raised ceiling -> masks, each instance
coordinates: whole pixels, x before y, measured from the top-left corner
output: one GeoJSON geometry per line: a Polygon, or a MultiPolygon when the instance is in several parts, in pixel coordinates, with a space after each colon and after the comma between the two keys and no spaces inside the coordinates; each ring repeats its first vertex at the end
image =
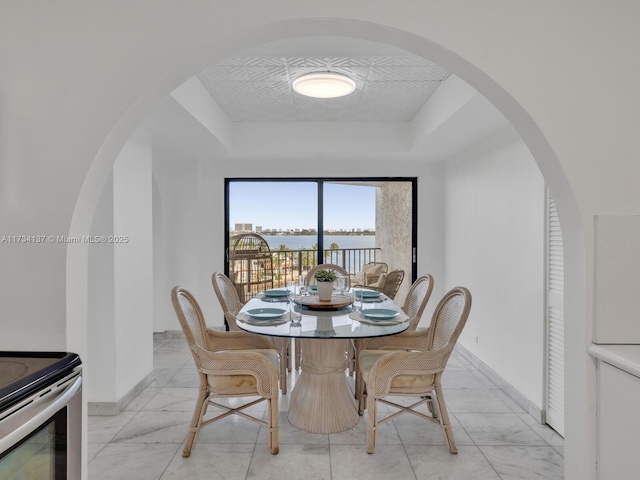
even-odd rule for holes
{"type": "Polygon", "coordinates": [[[197,76],[211,96],[232,122],[332,122],[409,122],[450,73],[435,63],[407,53],[400,53],[396,55],[370,56],[238,56],[228,57],[202,71],[197,76]],[[293,91],[291,84],[294,79],[304,74],[329,71],[344,74],[356,81],[356,92],[344,97],[331,99],[318,99],[306,97],[293,91]]]}

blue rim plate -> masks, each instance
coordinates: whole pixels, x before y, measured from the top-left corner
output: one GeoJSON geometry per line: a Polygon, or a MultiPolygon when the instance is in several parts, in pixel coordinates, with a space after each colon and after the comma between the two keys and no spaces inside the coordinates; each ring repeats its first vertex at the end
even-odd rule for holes
{"type": "Polygon", "coordinates": [[[252,318],[265,320],[278,318],[285,314],[287,310],[276,308],[258,308],[256,309],[252,309],[245,312],[252,318]]]}
{"type": "Polygon", "coordinates": [[[399,312],[394,310],[388,309],[375,308],[373,309],[366,309],[361,311],[361,315],[368,319],[375,320],[388,320],[394,318],[399,315],[399,312]]]}
{"type": "Polygon", "coordinates": [[[272,290],[267,290],[263,292],[264,295],[268,297],[284,297],[289,295],[290,291],[285,289],[270,289],[272,290]]]}
{"type": "Polygon", "coordinates": [[[356,295],[365,298],[375,298],[380,297],[381,293],[377,291],[371,290],[356,290],[356,295]]]}

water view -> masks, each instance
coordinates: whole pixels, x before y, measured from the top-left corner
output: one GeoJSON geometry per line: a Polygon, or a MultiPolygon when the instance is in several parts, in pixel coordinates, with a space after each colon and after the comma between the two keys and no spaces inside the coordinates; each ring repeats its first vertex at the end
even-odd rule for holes
{"type": "MultiPolygon", "coordinates": [[[[317,244],[318,240],[315,235],[266,235],[262,234],[262,237],[268,242],[270,250],[278,250],[282,244],[290,250],[294,250],[311,249],[313,245],[317,244]]],[[[375,248],[375,236],[371,235],[324,235],[324,248],[328,250],[333,243],[337,244],[340,249],[352,249],[375,248]]]]}

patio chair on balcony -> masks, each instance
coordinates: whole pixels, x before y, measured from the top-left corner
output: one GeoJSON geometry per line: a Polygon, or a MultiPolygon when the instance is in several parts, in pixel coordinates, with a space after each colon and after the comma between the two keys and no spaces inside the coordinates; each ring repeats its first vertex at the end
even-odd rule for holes
{"type": "Polygon", "coordinates": [[[370,262],[362,266],[362,271],[359,272],[350,276],[352,285],[363,285],[368,288],[373,287],[380,287],[383,285],[388,269],[388,265],[383,262],[370,262]]]}
{"type": "Polygon", "coordinates": [[[381,275],[382,285],[378,282],[374,285],[356,284],[353,288],[364,288],[378,291],[390,298],[394,299],[403,281],[405,273],[404,270],[395,270],[381,275]]]}

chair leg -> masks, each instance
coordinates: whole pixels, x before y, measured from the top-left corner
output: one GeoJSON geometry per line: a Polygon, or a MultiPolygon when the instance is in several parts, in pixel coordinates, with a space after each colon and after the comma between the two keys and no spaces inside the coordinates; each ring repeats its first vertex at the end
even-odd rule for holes
{"type": "Polygon", "coordinates": [[[358,409],[358,413],[361,417],[363,415],[368,395],[367,396],[366,386],[363,379],[362,379],[360,374],[356,379],[356,388],[359,390],[357,394],[358,409]]]}
{"type": "Polygon", "coordinates": [[[194,448],[201,425],[203,417],[206,411],[208,395],[208,387],[201,385],[199,389],[199,393],[194,410],[190,427],[183,453],[183,457],[186,458],[190,456],[190,452],[194,448]]]}
{"type": "Polygon", "coordinates": [[[295,341],[295,354],[294,365],[295,371],[299,371],[300,370],[301,350],[300,343],[300,339],[296,338],[295,341]]]}
{"type": "Polygon", "coordinates": [[[287,339],[286,357],[287,371],[290,372],[292,371],[292,365],[293,361],[292,356],[292,351],[291,346],[292,348],[292,343],[291,339],[287,339]]]}
{"type": "Polygon", "coordinates": [[[268,415],[269,419],[268,430],[268,447],[274,455],[279,453],[279,427],[278,422],[279,418],[278,405],[278,400],[277,396],[276,396],[268,400],[268,415]]]}
{"type": "Polygon", "coordinates": [[[356,369],[356,351],[355,347],[351,341],[347,341],[347,348],[348,368],[349,376],[353,376],[356,369]]]}
{"type": "Polygon", "coordinates": [[[354,378],[355,390],[354,394],[356,399],[358,400],[363,390],[362,385],[359,386],[359,378],[361,374],[359,370],[359,354],[361,350],[362,339],[355,339],[350,342],[352,345],[353,350],[353,354],[352,361],[353,359],[354,378]]]}
{"type": "Polygon", "coordinates": [[[454,438],[453,430],[451,426],[443,393],[442,388],[439,381],[436,381],[435,387],[437,410],[438,408],[440,414],[438,418],[448,447],[451,454],[457,454],[458,452],[454,438]]]}
{"type": "Polygon", "coordinates": [[[377,428],[378,424],[377,419],[377,402],[374,396],[372,395],[367,398],[368,421],[367,424],[367,453],[371,454],[374,452],[377,440],[377,428]]]}
{"type": "Polygon", "coordinates": [[[279,364],[280,370],[280,387],[283,395],[287,393],[287,364],[288,346],[287,342],[283,341],[280,352],[280,360],[279,364]]]}

